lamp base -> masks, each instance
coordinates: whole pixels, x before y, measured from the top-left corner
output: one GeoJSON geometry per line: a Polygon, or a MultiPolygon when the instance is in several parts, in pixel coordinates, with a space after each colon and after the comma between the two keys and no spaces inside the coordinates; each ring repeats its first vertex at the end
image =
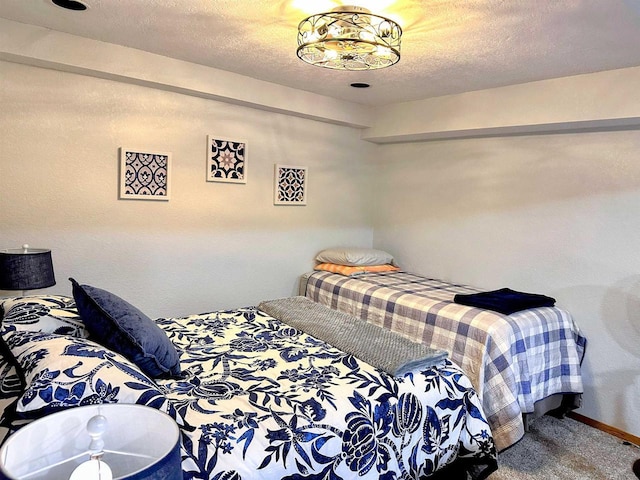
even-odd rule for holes
{"type": "Polygon", "coordinates": [[[107,464],[98,459],[91,459],[81,464],[75,468],[70,477],[69,480],[111,480],[114,478],[111,470],[107,464]]]}

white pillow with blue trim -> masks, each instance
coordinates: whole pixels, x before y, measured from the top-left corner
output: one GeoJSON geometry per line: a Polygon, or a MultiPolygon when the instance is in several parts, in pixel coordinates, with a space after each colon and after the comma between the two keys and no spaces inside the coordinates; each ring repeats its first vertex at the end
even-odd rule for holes
{"type": "Polygon", "coordinates": [[[73,298],[60,295],[32,295],[34,296],[10,297],[0,301],[0,317],[3,331],[36,331],[87,338],[89,334],[78,312],[73,298]]]}
{"type": "Polygon", "coordinates": [[[133,364],[120,355],[107,349],[96,343],[86,339],[46,333],[18,331],[7,334],[4,339],[10,351],[16,360],[27,386],[17,402],[16,411],[19,416],[26,418],[38,417],[71,407],[105,403],[123,403],[147,405],[168,413],[171,408],[169,401],[156,384],[133,364]]]}

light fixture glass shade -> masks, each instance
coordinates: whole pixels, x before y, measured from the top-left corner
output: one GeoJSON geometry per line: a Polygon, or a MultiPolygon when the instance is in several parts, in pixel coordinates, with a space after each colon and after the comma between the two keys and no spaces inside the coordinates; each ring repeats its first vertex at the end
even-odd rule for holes
{"type": "Polygon", "coordinates": [[[27,244],[20,249],[10,249],[0,250],[0,290],[28,290],[44,288],[55,285],[55,280],[51,254],[51,250],[30,248],[27,244]]]}
{"type": "Polygon", "coordinates": [[[367,70],[383,68],[393,65],[399,61],[402,29],[395,21],[373,14],[365,8],[352,6],[340,6],[329,12],[313,15],[302,21],[298,28],[298,45],[297,54],[300,59],[313,65],[340,70],[367,70]]]}

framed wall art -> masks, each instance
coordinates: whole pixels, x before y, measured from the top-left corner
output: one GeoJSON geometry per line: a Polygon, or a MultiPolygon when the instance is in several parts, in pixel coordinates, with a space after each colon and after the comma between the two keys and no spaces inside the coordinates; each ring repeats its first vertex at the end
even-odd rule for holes
{"type": "Polygon", "coordinates": [[[242,140],[219,139],[209,134],[207,137],[207,181],[214,182],[239,183],[245,184],[247,180],[247,142],[242,140]]]}
{"type": "Polygon", "coordinates": [[[170,200],[171,153],[156,151],[152,149],[141,149],[120,147],[120,175],[119,198],[124,199],[153,200],[170,200]]]}
{"type": "Polygon", "coordinates": [[[274,187],[274,205],[306,205],[307,193],[307,186],[308,174],[307,167],[301,166],[294,166],[275,164],[274,187]]]}

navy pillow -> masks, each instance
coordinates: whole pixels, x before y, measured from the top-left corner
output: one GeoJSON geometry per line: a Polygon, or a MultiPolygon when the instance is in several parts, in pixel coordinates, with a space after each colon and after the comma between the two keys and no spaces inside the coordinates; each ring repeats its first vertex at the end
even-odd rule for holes
{"type": "Polygon", "coordinates": [[[119,353],[134,363],[145,373],[153,378],[179,376],[181,372],[178,354],[174,345],[159,326],[141,311],[117,296],[107,291],[87,285],[81,285],[70,277],[73,287],[73,294],[78,311],[92,339],[111,350],[119,353]]]}

